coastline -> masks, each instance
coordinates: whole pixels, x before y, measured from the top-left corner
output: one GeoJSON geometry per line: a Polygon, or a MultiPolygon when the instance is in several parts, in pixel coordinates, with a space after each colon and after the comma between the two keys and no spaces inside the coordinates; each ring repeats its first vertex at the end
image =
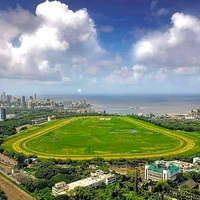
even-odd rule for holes
{"type": "Polygon", "coordinates": [[[147,114],[152,113],[156,115],[164,115],[169,113],[184,114],[189,114],[192,109],[200,108],[200,95],[179,95],[181,94],[173,95],[163,95],[165,94],[157,95],[151,95],[153,94],[147,95],[142,94],[126,95],[119,94],[107,95],[99,95],[101,94],[96,95],[88,94],[89,95],[83,94],[63,94],[59,95],[41,95],[42,98],[49,98],[61,101],[68,100],[85,100],[89,103],[93,105],[93,109],[97,111],[104,111],[104,109],[107,113],[114,114],[135,114],[140,113],[147,114]],[[136,108],[138,109],[132,109],[132,107],[136,108]]]}

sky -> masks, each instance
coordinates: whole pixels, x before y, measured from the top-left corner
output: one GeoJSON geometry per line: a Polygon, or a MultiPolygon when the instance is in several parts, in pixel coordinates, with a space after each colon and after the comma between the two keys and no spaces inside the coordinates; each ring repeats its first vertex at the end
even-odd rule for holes
{"type": "Polygon", "coordinates": [[[99,0],[68,0],[52,1],[36,0],[32,1],[22,0],[5,0],[0,2],[0,93],[4,92],[12,94],[97,94],[147,94],[152,93],[171,94],[192,93],[199,94],[200,76],[200,0],[99,0]]]}

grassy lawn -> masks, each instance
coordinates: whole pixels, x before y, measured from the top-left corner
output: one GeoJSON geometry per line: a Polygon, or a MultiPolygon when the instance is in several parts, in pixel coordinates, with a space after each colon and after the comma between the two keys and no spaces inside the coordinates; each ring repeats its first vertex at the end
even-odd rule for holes
{"type": "Polygon", "coordinates": [[[69,124],[40,136],[34,138],[30,140],[25,144],[28,149],[46,153],[63,155],[67,154],[73,155],[110,154],[124,154],[139,153],[145,151],[152,152],[156,150],[165,150],[173,148],[179,145],[179,141],[177,139],[169,137],[158,132],[154,131],[150,131],[147,129],[129,122],[124,121],[116,117],[112,117],[111,120],[100,120],[100,118],[95,117],[91,118],[81,118],[69,124]]]}
{"type": "Polygon", "coordinates": [[[198,141],[199,140],[195,140],[194,134],[187,135],[183,132],[172,131],[144,122],[127,117],[111,116],[113,117],[79,117],[45,124],[40,126],[34,127],[15,136],[3,144],[4,148],[13,148],[15,151],[27,154],[35,154],[41,157],[70,158],[75,158],[80,159],[96,157],[112,158],[116,157],[125,157],[129,158],[134,157],[140,158],[138,157],[168,156],[172,154],[180,154],[184,152],[192,151],[196,152],[199,147],[198,141]]]}

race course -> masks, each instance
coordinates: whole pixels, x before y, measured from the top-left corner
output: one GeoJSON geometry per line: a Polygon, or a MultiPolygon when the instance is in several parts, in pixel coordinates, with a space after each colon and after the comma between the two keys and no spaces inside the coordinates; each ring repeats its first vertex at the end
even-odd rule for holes
{"type": "Polygon", "coordinates": [[[60,120],[33,127],[12,137],[3,144],[3,148],[27,155],[36,155],[41,158],[70,159],[75,159],[79,160],[90,159],[96,157],[101,157],[107,159],[132,158],[153,158],[166,157],[186,154],[187,155],[198,152],[199,148],[200,135],[197,133],[189,133],[178,131],[174,131],[162,128],[149,123],[125,116],[100,117],[96,117],[77,117],[60,120]]]}

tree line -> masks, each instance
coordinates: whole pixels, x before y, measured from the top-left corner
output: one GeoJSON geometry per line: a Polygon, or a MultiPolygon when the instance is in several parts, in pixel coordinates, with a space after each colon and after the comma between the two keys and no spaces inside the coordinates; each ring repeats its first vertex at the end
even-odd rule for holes
{"type": "Polygon", "coordinates": [[[173,130],[178,130],[190,132],[200,132],[200,120],[187,120],[169,119],[164,119],[160,118],[156,119],[149,117],[135,115],[131,116],[131,117],[145,121],[152,123],[161,127],[167,128],[173,130]]]}

